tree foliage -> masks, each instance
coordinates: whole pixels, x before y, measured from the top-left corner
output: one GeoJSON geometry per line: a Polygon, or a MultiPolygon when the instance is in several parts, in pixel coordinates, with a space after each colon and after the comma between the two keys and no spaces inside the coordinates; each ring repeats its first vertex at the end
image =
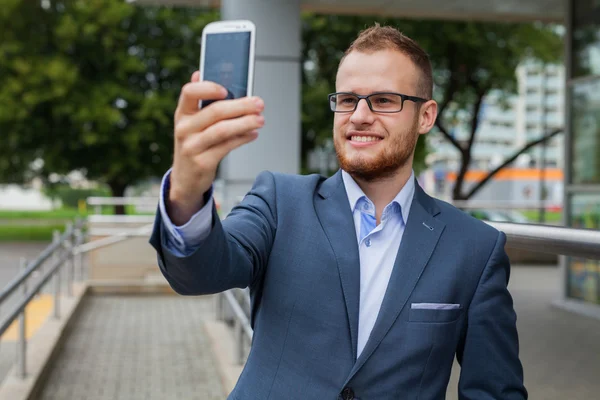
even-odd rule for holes
{"type": "Polygon", "coordinates": [[[217,12],[198,9],[177,9],[165,7],[139,7],[120,0],[6,0],[0,10],[0,144],[0,180],[18,182],[31,177],[31,164],[37,159],[43,160],[35,172],[46,178],[50,173],[66,174],[73,170],[83,170],[88,178],[109,184],[114,196],[122,196],[127,185],[150,176],[160,175],[170,166],[172,149],[172,116],[182,84],[188,81],[199,62],[199,39],[204,25],[217,18],[217,12]]]}

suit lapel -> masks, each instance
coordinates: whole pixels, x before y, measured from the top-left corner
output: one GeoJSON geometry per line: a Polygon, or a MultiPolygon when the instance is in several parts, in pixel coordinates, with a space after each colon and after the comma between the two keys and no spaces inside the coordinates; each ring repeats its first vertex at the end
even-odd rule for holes
{"type": "Polygon", "coordinates": [[[415,182],[415,193],[403,236],[384,298],[376,322],[368,340],[349,377],[348,382],[372,354],[388,332],[402,310],[421,276],[431,256],[445,226],[444,223],[433,217],[440,212],[435,203],[415,182]]]}
{"type": "Polygon", "coordinates": [[[360,285],[360,263],[356,233],[352,212],[342,178],[340,170],[335,175],[324,181],[315,200],[315,207],[318,217],[333,250],[337,263],[348,319],[354,359],[356,359],[357,349],[358,324],[360,285]]]}

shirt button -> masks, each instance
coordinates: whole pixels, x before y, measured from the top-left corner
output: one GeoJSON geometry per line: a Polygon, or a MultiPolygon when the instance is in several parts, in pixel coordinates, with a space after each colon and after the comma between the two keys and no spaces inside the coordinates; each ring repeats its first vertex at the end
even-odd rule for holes
{"type": "Polygon", "coordinates": [[[370,238],[368,239],[367,239],[365,243],[367,247],[370,247],[371,246],[371,242],[370,238]]]}

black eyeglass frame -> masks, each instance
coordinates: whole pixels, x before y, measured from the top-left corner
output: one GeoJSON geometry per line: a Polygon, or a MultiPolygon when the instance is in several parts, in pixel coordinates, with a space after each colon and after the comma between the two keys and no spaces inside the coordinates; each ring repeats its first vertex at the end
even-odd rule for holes
{"type": "Polygon", "coordinates": [[[371,112],[378,113],[397,113],[402,111],[404,107],[404,102],[408,100],[417,103],[430,101],[420,97],[412,96],[394,92],[378,92],[372,93],[368,95],[359,95],[355,93],[349,92],[336,92],[328,94],[328,99],[330,106],[331,112],[342,113],[347,113],[354,112],[358,106],[359,100],[364,99],[367,103],[371,112]],[[370,98],[371,96],[386,95],[386,94],[399,96],[402,100],[400,110],[396,111],[384,111],[374,110],[370,98]],[[331,109],[332,103],[331,98],[338,95],[352,95],[358,99],[353,109],[340,111],[331,109]]]}

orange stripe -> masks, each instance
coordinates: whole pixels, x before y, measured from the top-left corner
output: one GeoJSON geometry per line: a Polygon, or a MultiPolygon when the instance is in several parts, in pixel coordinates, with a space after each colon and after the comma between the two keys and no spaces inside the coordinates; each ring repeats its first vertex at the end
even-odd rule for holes
{"type": "MultiPolygon", "coordinates": [[[[502,170],[495,175],[493,179],[496,180],[541,180],[541,169],[530,169],[508,168],[502,170]]],[[[554,180],[561,181],[565,178],[562,170],[557,168],[550,168],[545,170],[544,178],[548,180],[554,180]]],[[[479,181],[487,177],[488,171],[476,170],[471,170],[466,173],[465,180],[470,181],[479,181]]],[[[451,181],[455,181],[457,176],[457,172],[449,172],[447,175],[447,179],[451,181]]]]}

